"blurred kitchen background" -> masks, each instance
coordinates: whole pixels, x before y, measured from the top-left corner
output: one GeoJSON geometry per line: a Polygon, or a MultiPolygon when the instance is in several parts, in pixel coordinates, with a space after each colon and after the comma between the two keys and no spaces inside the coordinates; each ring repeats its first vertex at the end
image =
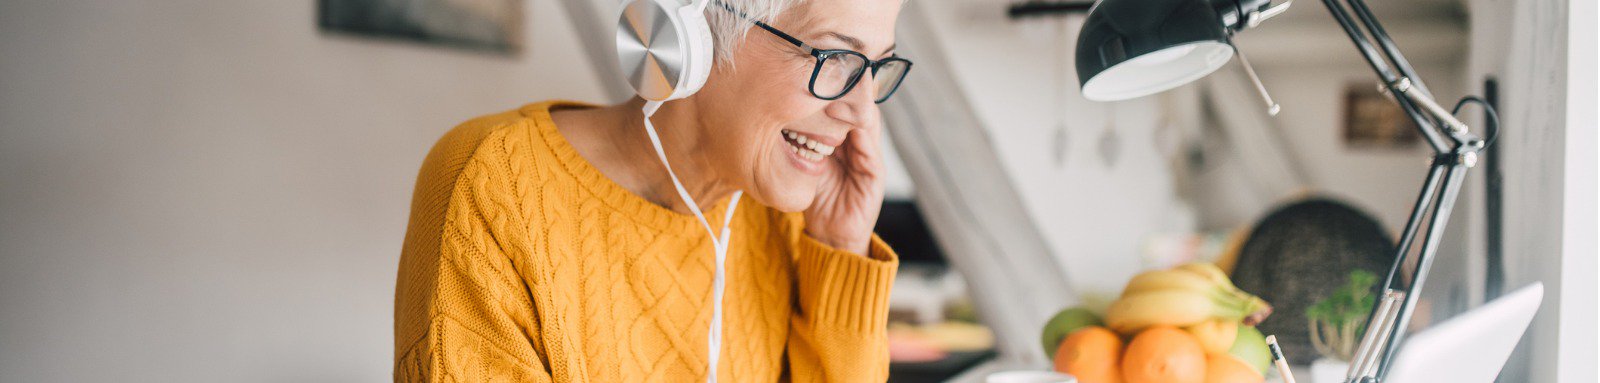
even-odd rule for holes
{"type": "MultiPolygon", "coordinates": [[[[611,61],[614,0],[35,1],[0,1],[0,382],[161,381],[316,382],[383,381],[390,377],[394,278],[416,170],[433,140],[464,119],[554,97],[607,104],[630,95],[611,61]]],[[[899,19],[899,51],[918,65],[896,98],[882,105],[892,144],[889,195],[878,230],[905,257],[890,314],[895,381],[972,381],[986,370],[1049,367],[1039,341],[1040,327],[1064,306],[1104,306],[1141,270],[1200,260],[1263,276],[1240,285],[1257,295],[1292,282],[1323,293],[1342,283],[1345,269],[1295,279],[1270,277],[1287,265],[1388,265],[1385,251],[1406,222],[1431,156],[1325,9],[1311,0],[1235,39],[1283,110],[1269,117],[1236,61],[1204,80],[1155,96],[1106,104],[1080,97],[1072,57],[1083,14],[1008,16],[1016,0],[911,0],[899,19]],[[1292,234],[1261,223],[1271,217],[1312,227],[1292,234]]],[[[1546,283],[1546,301],[1501,381],[1594,381],[1596,353],[1595,5],[1583,0],[1383,0],[1369,3],[1440,101],[1483,94],[1498,105],[1505,132],[1468,179],[1428,282],[1415,327],[1423,328],[1535,280],[1546,283]]],[[[1274,305],[1302,308],[1317,297],[1281,296],[1274,305]]],[[[1482,126],[1481,109],[1466,108],[1464,120],[1482,126]]]]}

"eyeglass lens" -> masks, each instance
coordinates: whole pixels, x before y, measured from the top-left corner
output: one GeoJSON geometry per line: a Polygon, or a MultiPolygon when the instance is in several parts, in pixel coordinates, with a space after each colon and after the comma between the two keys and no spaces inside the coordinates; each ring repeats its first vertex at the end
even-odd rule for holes
{"type": "MultiPolygon", "coordinates": [[[[835,99],[852,90],[871,63],[859,54],[837,52],[824,55],[816,71],[816,76],[812,84],[812,91],[816,96],[827,99],[835,99]]],[[[883,62],[874,70],[873,77],[875,91],[874,102],[883,102],[893,93],[903,79],[910,64],[904,60],[892,59],[883,62]]]]}
{"type": "Polygon", "coordinates": [[[854,54],[842,53],[836,53],[825,56],[819,64],[815,79],[812,85],[814,94],[819,97],[832,99],[842,96],[859,78],[863,74],[863,70],[867,63],[863,57],[854,54]]]}
{"type": "Polygon", "coordinates": [[[883,102],[893,94],[904,78],[909,68],[909,62],[900,60],[890,60],[879,65],[876,69],[873,76],[875,83],[876,93],[875,102],[883,102]]]}

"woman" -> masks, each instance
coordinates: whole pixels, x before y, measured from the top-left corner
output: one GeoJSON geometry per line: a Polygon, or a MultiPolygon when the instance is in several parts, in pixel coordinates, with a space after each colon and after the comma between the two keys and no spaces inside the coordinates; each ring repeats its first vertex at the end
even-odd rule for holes
{"type": "Polygon", "coordinates": [[[396,290],[396,381],[470,381],[606,382],[707,380],[708,364],[726,382],[821,381],[885,381],[888,366],[885,332],[887,298],[897,263],[895,254],[871,233],[883,196],[880,118],[876,103],[890,96],[911,64],[893,56],[893,29],[902,0],[727,0],[706,9],[718,59],[704,88],[688,98],[667,102],[652,116],[665,156],[694,206],[708,206],[709,226],[719,227],[732,199],[737,205],[732,220],[718,358],[708,357],[713,306],[714,243],[679,194],[645,132],[638,97],[619,105],[598,107],[550,101],[472,120],[447,133],[428,155],[419,176],[396,290]]]}

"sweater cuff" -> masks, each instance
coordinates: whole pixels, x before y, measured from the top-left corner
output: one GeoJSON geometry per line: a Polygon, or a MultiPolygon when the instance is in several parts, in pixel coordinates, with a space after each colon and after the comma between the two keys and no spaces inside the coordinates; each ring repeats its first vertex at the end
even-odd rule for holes
{"type": "Polygon", "coordinates": [[[796,267],[798,295],[801,311],[811,324],[864,333],[884,332],[886,326],[890,291],[898,265],[898,256],[876,234],[872,235],[868,257],[830,247],[802,234],[797,247],[796,267]]]}

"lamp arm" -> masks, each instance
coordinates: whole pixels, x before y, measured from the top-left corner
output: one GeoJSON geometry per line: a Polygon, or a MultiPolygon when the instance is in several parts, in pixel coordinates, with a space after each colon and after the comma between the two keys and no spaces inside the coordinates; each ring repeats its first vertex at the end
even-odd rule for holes
{"type": "MultiPolygon", "coordinates": [[[[1337,0],[1322,0],[1330,14],[1341,27],[1390,92],[1399,94],[1391,88],[1402,78],[1388,64],[1349,13],[1337,0]]],[[[1396,97],[1396,101],[1418,127],[1423,136],[1436,153],[1444,153],[1449,151],[1448,143],[1434,127],[1433,121],[1422,114],[1410,100],[1402,97],[1396,97]]],[[[1385,37],[1378,42],[1381,44],[1394,45],[1385,37]]],[[[1396,50],[1394,54],[1398,57],[1400,53],[1396,50]]],[[[1373,24],[1378,23],[1373,19],[1373,24]]]]}
{"type": "Polygon", "coordinates": [[[1365,0],[1346,0],[1353,12],[1371,32],[1374,40],[1399,72],[1401,76],[1412,79],[1416,86],[1422,93],[1431,97],[1431,93],[1423,83],[1410,64],[1400,52],[1398,48],[1367,6],[1365,0]]]}
{"type": "MultiPolygon", "coordinates": [[[[1440,155],[1435,158],[1434,170],[1442,170],[1443,176],[1433,189],[1437,199],[1438,203],[1428,215],[1428,230],[1422,239],[1422,247],[1418,253],[1415,271],[1409,284],[1400,289],[1398,280],[1385,286],[1386,291],[1398,291],[1404,294],[1398,310],[1392,313],[1394,317],[1382,328],[1370,328],[1366,331],[1382,331],[1389,334],[1386,342],[1375,345],[1370,357],[1375,363],[1375,370],[1360,382],[1382,382],[1392,366],[1396,354],[1407,333],[1417,302],[1421,296],[1422,289],[1434,260],[1450,215],[1456,202],[1469,166],[1462,161],[1462,157],[1455,155],[1440,155]]],[[[1397,274],[1406,258],[1402,256],[1397,258],[1391,269],[1391,274],[1397,274]]],[[[1427,206],[1418,206],[1419,210],[1427,206]]]]}
{"type": "Polygon", "coordinates": [[[1422,81],[1362,0],[1344,0],[1350,5],[1348,10],[1336,0],[1322,0],[1330,14],[1344,30],[1399,105],[1416,125],[1435,152],[1429,171],[1397,246],[1394,261],[1382,285],[1384,295],[1397,294],[1403,297],[1395,310],[1380,310],[1375,306],[1369,317],[1369,324],[1382,324],[1366,328],[1378,341],[1363,345],[1351,362],[1366,368],[1352,368],[1346,382],[1372,383],[1381,382],[1388,371],[1399,346],[1403,341],[1417,302],[1443,236],[1443,231],[1459,195],[1467,170],[1476,164],[1478,152],[1484,148],[1485,142],[1470,132],[1467,126],[1436,102],[1422,81]],[[1416,268],[1409,284],[1402,286],[1399,278],[1424,221],[1429,229],[1423,234],[1421,248],[1417,253],[1416,268]]]}
{"type": "Polygon", "coordinates": [[[1466,124],[1462,123],[1435,101],[1431,92],[1395,44],[1367,6],[1365,0],[1346,0],[1351,10],[1365,25],[1387,58],[1400,73],[1400,83],[1390,85],[1432,115],[1436,124],[1447,128],[1446,132],[1457,144],[1476,145],[1479,138],[1468,133],[1466,124]]]}
{"type": "Polygon", "coordinates": [[[1425,90],[1420,88],[1420,83],[1413,87],[1413,82],[1408,78],[1403,78],[1393,88],[1417,105],[1421,106],[1423,110],[1428,111],[1438,123],[1446,128],[1446,132],[1460,145],[1471,146],[1483,146],[1481,139],[1470,132],[1467,125],[1458,119],[1449,111],[1435,101],[1425,90]]]}

